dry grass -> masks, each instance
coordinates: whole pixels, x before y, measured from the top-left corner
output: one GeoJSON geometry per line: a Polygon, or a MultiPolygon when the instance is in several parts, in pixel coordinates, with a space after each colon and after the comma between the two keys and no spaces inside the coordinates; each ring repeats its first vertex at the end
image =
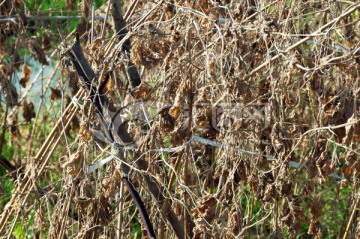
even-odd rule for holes
{"type": "MultiPolygon", "coordinates": [[[[52,90],[50,82],[43,80],[51,109],[41,104],[38,109],[25,100],[35,79],[28,83],[27,90],[20,97],[23,120],[18,119],[18,106],[10,86],[2,88],[6,104],[3,133],[9,132],[18,151],[12,159],[19,167],[14,190],[1,214],[0,225],[1,234],[4,238],[19,235],[36,235],[41,238],[135,238],[140,233],[138,212],[121,179],[124,174],[121,164],[127,164],[130,168],[129,177],[142,198],[158,238],[174,238],[179,228],[190,238],[305,238],[358,238],[360,231],[358,220],[360,163],[359,159],[360,123],[359,85],[360,73],[360,3],[348,1],[187,1],[126,1],[124,10],[128,33],[119,43],[109,22],[98,21],[91,27],[91,8],[83,7],[81,26],[77,29],[82,35],[81,44],[96,76],[96,86],[104,81],[106,74],[111,71],[110,80],[101,92],[109,98],[107,121],[113,118],[114,133],[122,123],[135,143],[129,147],[123,147],[126,162],[117,157],[91,173],[87,173],[90,167],[111,155],[111,145],[102,137],[98,119],[88,93],[81,85],[79,92],[75,85],[80,81],[66,58],[61,58],[64,66],[62,80],[52,90]],[[128,61],[132,61],[140,73],[142,83],[138,86],[130,85],[128,61]],[[130,56],[123,52],[128,38],[132,46],[130,56]],[[178,225],[166,217],[169,211],[177,215],[178,225]],[[160,189],[157,196],[149,184],[149,179],[160,189]],[[98,39],[89,37],[92,28],[98,39]],[[43,126],[54,125],[51,132],[43,126]]],[[[10,77],[18,68],[0,59],[0,84],[11,84],[10,77]]],[[[39,62],[46,63],[41,49],[33,39],[29,44],[39,62]]],[[[24,66],[22,81],[27,81],[32,72],[24,66]]],[[[108,5],[104,4],[103,10],[96,13],[105,16],[108,5]]],[[[1,54],[15,54],[1,47],[1,54]]],[[[62,42],[71,45],[72,36],[62,42]]],[[[142,227],[144,239],[147,234],[142,227]]]]}

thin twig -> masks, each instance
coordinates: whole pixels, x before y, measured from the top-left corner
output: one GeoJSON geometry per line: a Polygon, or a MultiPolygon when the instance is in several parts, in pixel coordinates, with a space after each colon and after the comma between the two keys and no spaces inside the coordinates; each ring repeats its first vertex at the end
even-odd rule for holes
{"type": "Polygon", "coordinates": [[[246,80],[253,76],[256,73],[284,54],[288,52],[311,39],[313,37],[336,24],[338,21],[345,17],[349,15],[360,8],[360,3],[356,3],[351,6],[339,16],[335,18],[329,22],[319,28],[314,32],[306,37],[300,40],[296,43],[289,47],[279,54],[276,55],[270,59],[266,61],[257,67],[244,77],[244,80],[246,80]]]}
{"type": "Polygon", "coordinates": [[[106,11],[105,19],[104,20],[101,34],[100,39],[103,39],[105,35],[105,33],[106,25],[109,13],[110,8],[111,6],[112,0],[108,0],[108,5],[106,11]]]}

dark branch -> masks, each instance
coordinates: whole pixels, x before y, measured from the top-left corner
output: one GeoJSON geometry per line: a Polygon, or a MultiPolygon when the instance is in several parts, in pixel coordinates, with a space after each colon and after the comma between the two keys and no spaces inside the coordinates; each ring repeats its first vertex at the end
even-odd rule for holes
{"type": "MultiPolygon", "coordinates": [[[[114,29],[116,33],[119,37],[119,42],[126,36],[128,32],[126,27],[126,23],[121,12],[121,10],[120,1],[116,0],[114,0],[112,4],[112,9],[113,23],[114,29]]],[[[127,69],[127,72],[130,79],[131,86],[134,87],[139,86],[141,83],[141,78],[139,73],[135,65],[129,60],[126,65],[127,69]]],[[[122,46],[122,52],[124,52],[127,58],[130,58],[131,43],[129,39],[126,39],[122,46]]]]}
{"type": "Polygon", "coordinates": [[[122,179],[123,181],[127,186],[132,197],[135,202],[138,209],[141,209],[142,214],[141,212],[140,214],[142,219],[145,225],[147,233],[150,238],[156,238],[155,233],[149,218],[144,205],[139,195],[136,190],[135,190],[128,177],[123,177],[122,179]]]}

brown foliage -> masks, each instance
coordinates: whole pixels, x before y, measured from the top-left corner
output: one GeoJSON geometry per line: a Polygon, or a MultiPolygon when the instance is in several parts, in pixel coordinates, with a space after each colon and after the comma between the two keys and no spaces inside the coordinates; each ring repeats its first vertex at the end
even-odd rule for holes
{"type": "MultiPolygon", "coordinates": [[[[81,9],[81,19],[77,29],[82,47],[95,75],[90,85],[81,85],[73,66],[61,55],[64,68],[58,85],[47,84],[51,105],[39,118],[40,123],[54,122],[53,115],[61,118],[51,141],[51,147],[36,141],[43,131],[29,133],[32,148],[42,149],[27,176],[31,184],[19,177],[19,186],[33,187],[37,181],[46,186],[47,193],[36,195],[40,205],[51,199],[55,207],[46,213],[44,207],[37,207],[35,221],[39,232],[51,227],[53,235],[84,238],[111,237],[116,233],[126,238],[133,233],[137,212],[121,182],[121,176],[129,175],[144,201],[154,225],[158,225],[165,238],[175,238],[174,226],[166,217],[171,209],[190,238],[243,238],[258,233],[257,237],[278,237],[287,230],[289,238],[305,232],[318,238],[327,233],[333,238],[343,233],[359,233],[359,227],[347,207],[357,207],[355,201],[360,175],[359,146],[360,139],[359,24],[359,9],[345,15],[349,3],[274,1],[165,1],[125,1],[125,7],[128,11],[126,39],[116,42],[121,32],[115,33],[108,23],[100,21],[94,23],[96,39],[89,40],[92,1],[84,0],[79,7],[70,1],[65,1],[69,9],[81,9]],[[105,139],[99,115],[109,123],[108,127],[114,135],[124,128],[136,145],[121,145],[124,161],[114,159],[90,174],[85,171],[109,157],[111,147],[105,139]],[[81,89],[93,87],[95,94],[105,95],[110,100],[99,102],[108,112],[95,110],[89,94],[76,95],[80,85],[81,89]],[[158,195],[150,196],[144,177],[160,187],[158,195]],[[48,164],[55,143],[62,148],[55,154],[63,157],[53,159],[58,168],[48,164]],[[129,69],[137,70],[142,81],[134,87],[129,69]],[[57,103],[64,104],[62,93],[70,110],[60,117],[57,103]],[[99,33],[103,26],[115,37],[100,38],[99,33]],[[336,233],[324,218],[332,218],[339,227],[336,233]],[[137,168],[139,158],[148,163],[147,168],[137,168]],[[71,118],[72,131],[66,130],[66,120],[71,118]],[[121,171],[125,161],[130,170],[121,171]],[[78,117],[69,117],[79,109],[78,117]],[[52,174],[60,175],[60,179],[52,179],[52,174]],[[53,219],[45,225],[40,220],[53,219]],[[131,47],[130,54],[122,51],[131,47]]],[[[19,40],[8,45],[8,49],[0,47],[0,57],[9,57],[0,60],[0,85],[7,105],[14,108],[7,116],[7,126],[13,143],[19,145],[27,143],[20,135],[21,130],[17,112],[18,96],[12,76],[23,63],[20,84],[25,88],[33,71],[22,61],[18,51],[24,44],[19,40]]],[[[46,55],[54,35],[47,31],[40,40],[34,37],[27,41],[35,59],[44,65],[48,64],[46,55]]],[[[18,26],[8,21],[1,29],[1,37],[14,34],[25,26],[26,18],[22,11],[24,7],[20,4],[18,8],[21,21],[18,26]]],[[[25,122],[30,122],[35,116],[34,103],[21,100],[21,111],[25,122]]],[[[0,10],[10,16],[10,5],[6,0],[0,10]]],[[[25,215],[30,206],[26,206],[18,215],[25,215]]],[[[0,37],[0,44],[7,42],[0,37]]],[[[34,156],[30,149],[29,158],[34,156]]]]}

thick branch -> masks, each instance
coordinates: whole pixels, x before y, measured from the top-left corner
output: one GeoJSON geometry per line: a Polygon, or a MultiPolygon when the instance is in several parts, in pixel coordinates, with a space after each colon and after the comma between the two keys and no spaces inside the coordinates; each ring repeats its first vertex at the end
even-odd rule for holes
{"type": "MultiPolygon", "coordinates": [[[[113,24],[114,30],[118,36],[119,38],[119,42],[126,36],[128,32],[126,27],[126,23],[121,12],[121,10],[120,1],[116,0],[113,0],[112,7],[113,24]]],[[[127,69],[127,72],[130,79],[131,86],[134,87],[139,86],[141,83],[141,78],[137,69],[135,65],[129,60],[126,65],[127,69]]],[[[126,39],[126,40],[122,46],[122,47],[121,51],[125,53],[126,57],[130,58],[131,43],[129,39],[126,39]]]]}
{"type": "MultiPolygon", "coordinates": [[[[105,130],[109,140],[112,143],[116,143],[112,136],[107,123],[104,118],[102,114],[103,110],[109,110],[108,104],[105,103],[108,102],[106,95],[99,95],[97,91],[95,91],[97,88],[91,84],[93,79],[96,77],[83,53],[77,37],[75,42],[67,52],[69,56],[73,62],[76,70],[81,79],[89,92],[93,103],[99,116],[104,130],[105,130]],[[107,107],[107,109],[103,109],[103,107],[107,107]],[[93,77],[89,79],[88,76],[93,77]]],[[[156,200],[159,206],[162,207],[164,203],[164,197],[162,193],[164,190],[157,185],[149,175],[143,175],[144,178],[149,190],[156,200]]],[[[184,238],[184,232],[182,226],[173,210],[169,210],[167,215],[167,219],[171,225],[176,234],[180,238],[184,238]]],[[[126,127],[122,124],[120,129],[118,129],[116,133],[120,139],[126,142],[134,142],[132,138],[125,128],[126,127]]],[[[143,159],[139,158],[136,162],[137,166],[142,170],[147,171],[148,167],[148,163],[143,159]]],[[[139,212],[142,209],[138,208],[139,212]]]]}

